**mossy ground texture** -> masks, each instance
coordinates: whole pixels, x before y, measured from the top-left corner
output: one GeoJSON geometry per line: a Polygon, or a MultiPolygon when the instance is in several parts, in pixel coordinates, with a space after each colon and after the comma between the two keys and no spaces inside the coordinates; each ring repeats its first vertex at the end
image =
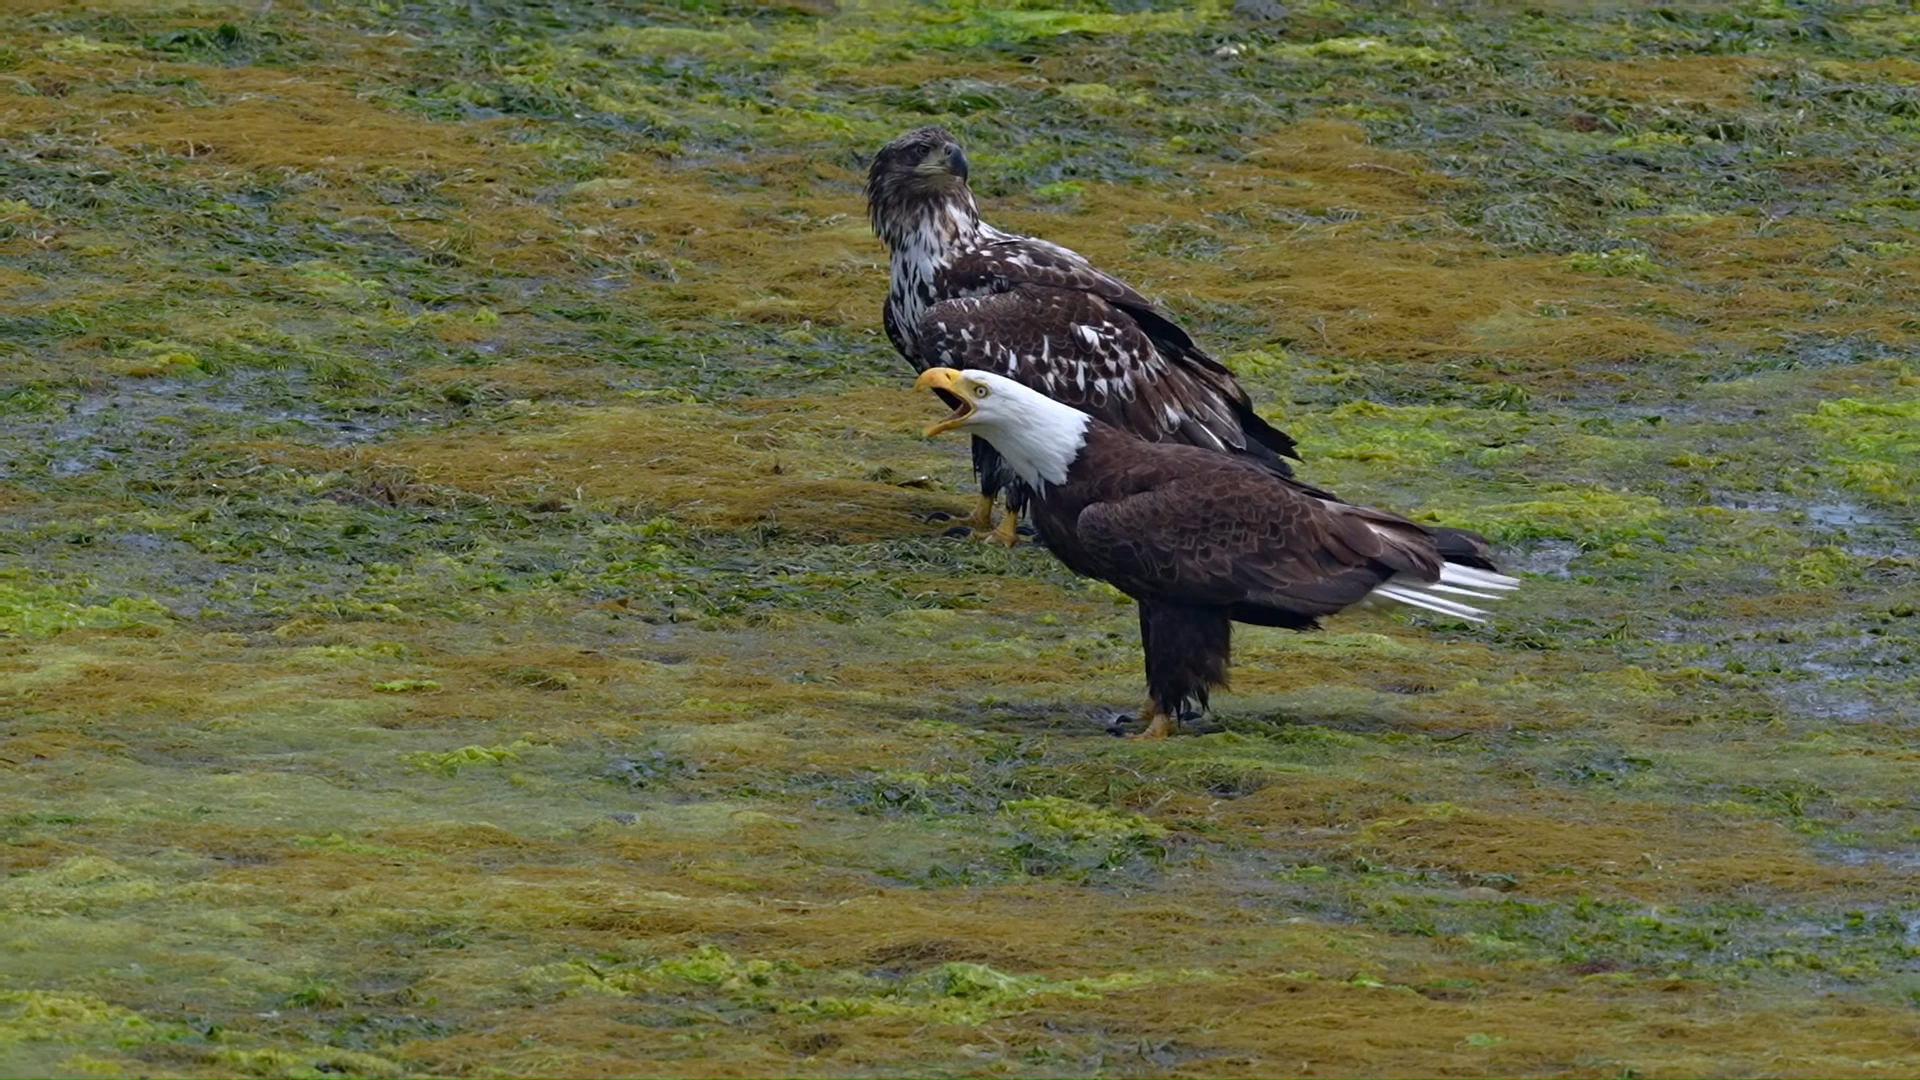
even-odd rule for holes
{"type": "Polygon", "coordinates": [[[0,16],[0,1061],[8,1075],[1911,1075],[1920,1070],[1920,436],[1920,20],[1901,5],[1354,5],[1326,2],[989,8],[959,3],[510,0],[13,1],[0,16]],[[877,331],[886,268],[861,216],[861,155],[927,121],[961,134],[992,221],[1069,241],[1161,301],[1239,371],[1264,411],[1301,438],[1311,480],[1426,519],[1485,530],[1528,582],[1487,627],[1371,609],[1310,635],[1242,630],[1234,690],[1194,735],[1147,745],[1105,733],[1141,692],[1132,608],[1027,547],[1010,553],[940,536],[927,515],[967,508],[965,445],[916,434],[935,414],[877,331]]]}

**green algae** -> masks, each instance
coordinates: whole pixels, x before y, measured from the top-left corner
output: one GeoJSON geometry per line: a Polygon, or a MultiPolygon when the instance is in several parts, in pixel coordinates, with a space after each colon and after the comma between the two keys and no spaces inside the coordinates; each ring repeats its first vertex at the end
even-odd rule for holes
{"type": "Polygon", "coordinates": [[[145,1059],[157,1049],[192,1049],[186,1057],[200,1068],[234,1075],[319,1077],[392,1075],[400,1070],[392,1061],[369,1053],[329,1048],[316,1053],[220,1045],[217,1029],[198,1032],[179,1022],[162,1022],[85,994],[58,994],[36,991],[0,991],[0,1048],[21,1064],[38,1063],[50,1074],[85,1076],[139,1075],[152,1070],[145,1059]]]}
{"type": "MultiPolygon", "coordinates": [[[[1141,973],[1063,980],[1005,973],[983,964],[951,961],[899,983],[862,994],[810,998],[784,1009],[791,1014],[818,1018],[905,1017],[924,1022],[976,1026],[995,1018],[1016,1015],[1052,1002],[1047,999],[1096,1000],[1112,992],[1132,990],[1169,980],[1141,973]]],[[[1177,980],[1192,980],[1205,974],[1179,973],[1177,980]]]]}
{"type": "Polygon", "coordinates": [[[40,48],[44,54],[58,59],[71,60],[106,54],[124,54],[137,51],[132,47],[122,43],[95,40],[81,35],[73,35],[46,42],[40,48]]]}
{"type": "Polygon", "coordinates": [[[1426,45],[1406,45],[1371,37],[1332,37],[1309,43],[1291,43],[1272,47],[1270,55],[1292,59],[1307,58],[1344,61],[1358,61],[1365,64],[1390,66],[1427,67],[1439,64],[1455,55],[1426,45]]]}
{"type": "Polygon", "coordinates": [[[416,693],[437,691],[444,688],[439,681],[427,679],[396,679],[373,684],[371,688],[377,692],[398,694],[407,693],[416,693]]]}
{"type": "Polygon", "coordinates": [[[1846,486],[1893,505],[1912,505],[1920,493],[1920,413],[1920,399],[1913,398],[1871,401],[1847,398],[1819,403],[1815,411],[1799,418],[1828,445],[1846,486]]]}
{"type": "Polygon", "coordinates": [[[998,1017],[1017,1015],[1065,999],[1090,1000],[1167,981],[1195,981],[1211,976],[1207,972],[1131,973],[1063,979],[1004,972],[982,963],[950,961],[907,975],[877,976],[853,971],[810,968],[792,959],[741,959],[716,945],[704,944],[678,956],[625,962],[576,961],[527,974],[527,984],[568,994],[589,993],[628,997],[657,995],[693,987],[709,989],[747,1010],[815,1020],[899,1017],[940,1024],[977,1025],[998,1017]]]}
{"type": "Polygon", "coordinates": [[[1028,827],[1055,833],[1075,841],[1108,842],[1132,842],[1165,836],[1165,829],[1156,823],[1133,814],[1116,813],[1075,800],[1051,796],[1009,801],[1002,806],[1004,812],[1020,820],[1028,827]]]}
{"type": "Polygon", "coordinates": [[[165,606],[149,597],[116,596],[103,603],[85,603],[82,589],[16,584],[0,579],[0,633],[30,637],[43,637],[78,628],[110,629],[162,625],[173,615],[165,606]]]}
{"type": "Polygon", "coordinates": [[[521,752],[531,745],[522,739],[510,745],[492,746],[469,745],[451,751],[439,752],[420,751],[403,755],[406,762],[414,768],[448,777],[457,776],[463,768],[474,766],[488,766],[501,767],[521,760],[521,752]]]}
{"type": "Polygon", "coordinates": [[[1161,840],[1168,834],[1164,826],[1134,814],[1094,806],[1080,800],[1056,795],[1046,795],[1035,798],[1008,800],[1000,806],[1012,829],[1011,841],[993,851],[993,860],[1022,875],[1078,880],[1092,874],[1117,871],[1143,861],[1150,864],[1165,857],[1161,840]]]}
{"type": "MultiPolygon", "coordinates": [[[[0,1046],[16,1048],[25,1043],[59,1042],[110,1052],[161,1037],[165,1029],[137,1012],[116,1006],[91,995],[9,990],[0,992],[0,1046]]],[[[69,1068],[76,1066],[88,1072],[101,1071],[98,1066],[108,1066],[108,1075],[116,1074],[128,1064],[109,1058],[95,1058],[89,1061],[73,1061],[69,1068]]]]}
{"type": "Polygon", "coordinates": [[[1595,273],[1611,277],[1642,277],[1652,274],[1656,268],[1651,259],[1644,253],[1630,250],[1612,249],[1596,252],[1578,252],[1568,256],[1567,264],[1571,269],[1582,272],[1595,273]]]}
{"type": "Polygon", "coordinates": [[[1430,511],[1430,517],[1448,524],[1470,528],[1507,543],[1532,539],[1568,539],[1590,548],[1638,539],[1660,542],[1665,538],[1659,527],[1667,512],[1655,498],[1593,487],[1577,488],[1541,484],[1530,492],[1542,496],[1521,502],[1486,504],[1442,512],[1430,511]]]}

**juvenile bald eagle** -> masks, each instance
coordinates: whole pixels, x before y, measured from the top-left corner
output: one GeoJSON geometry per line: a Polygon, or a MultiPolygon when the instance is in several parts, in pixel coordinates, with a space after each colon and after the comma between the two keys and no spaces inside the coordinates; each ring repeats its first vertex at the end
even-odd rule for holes
{"type": "Polygon", "coordinates": [[[1370,595],[1478,622],[1484,613],[1461,598],[1489,600],[1520,584],[1516,579],[1452,560],[1436,532],[1379,509],[1356,506],[1297,484],[1245,458],[1179,444],[1147,442],[996,373],[936,367],[921,373],[915,387],[933,390],[954,411],[925,429],[928,436],[961,428],[988,442],[1029,492],[1032,521],[1049,548],[1071,571],[1112,584],[1137,601],[1149,699],[1141,715],[1147,738],[1169,735],[1189,703],[1205,708],[1211,688],[1226,686],[1233,621],[1303,630],[1370,595]]]}
{"type": "MultiPolygon", "coordinates": [[[[883,322],[892,344],[918,371],[939,365],[985,370],[1007,376],[1148,441],[1182,443],[1248,457],[1285,476],[1291,473],[1280,457],[1294,455],[1294,440],[1259,417],[1233,375],[1139,293],[1068,249],[1038,238],[1003,232],[982,221],[968,184],[968,162],[962,149],[946,130],[928,126],[903,135],[881,149],[871,164],[866,191],[871,226],[891,251],[890,287],[883,322]]],[[[982,534],[991,525],[993,500],[1014,479],[989,443],[974,440],[974,463],[982,491],[970,524],[982,534]]],[[[1009,510],[993,535],[1005,543],[1014,543],[1018,496],[1009,491],[1009,510]]]]}

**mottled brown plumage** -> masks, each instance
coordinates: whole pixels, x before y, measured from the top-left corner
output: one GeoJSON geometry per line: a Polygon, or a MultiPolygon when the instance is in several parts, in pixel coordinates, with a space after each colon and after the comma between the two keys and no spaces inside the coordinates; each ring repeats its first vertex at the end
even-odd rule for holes
{"type": "MultiPolygon", "coordinates": [[[[890,251],[890,288],[882,319],[890,341],[918,371],[939,365],[1001,373],[1143,439],[1189,444],[1247,456],[1284,475],[1290,471],[1281,456],[1294,456],[1295,441],[1259,416],[1234,376],[1137,291],[1096,268],[1078,253],[1041,239],[1004,232],[982,222],[967,182],[967,158],[949,133],[939,128],[924,128],[905,134],[882,149],[871,165],[867,193],[870,220],[890,251]]],[[[989,447],[975,443],[975,464],[988,497],[1011,480],[989,447]]]]}
{"type": "Polygon", "coordinates": [[[1236,456],[1180,444],[1148,442],[1077,412],[992,372],[931,369],[919,381],[956,406],[955,414],[928,432],[964,428],[993,445],[1030,492],[1032,523],[1051,551],[1074,572],[1108,582],[1138,601],[1154,730],[1162,734],[1188,705],[1206,706],[1210,689],[1226,685],[1232,621],[1305,630],[1325,617],[1374,595],[1470,619],[1482,614],[1452,596],[1490,598],[1517,582],[1472,568],[1486,563],[1484,539],[1452,529],[1447,537],[1386,511],[1346,503],[1236,456]]]}

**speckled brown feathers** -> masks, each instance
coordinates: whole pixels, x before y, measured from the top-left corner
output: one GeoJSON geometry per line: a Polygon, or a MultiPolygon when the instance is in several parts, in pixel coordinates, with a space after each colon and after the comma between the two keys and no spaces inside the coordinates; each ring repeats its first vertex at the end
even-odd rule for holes
{"type": "MultiPolygon", "coordinates": [[[[1283,474],[1290,472],[1281,457],[1294,455],[1294,440],[1259,417],[1235,377],[1134,289],[1096,268],[1076,252],[1044,240],[1003,232],[981,221],[966,179],[967,161],[956,140],[941,128],[922,128],[902,136],[881,150],[871,165],[867,194],[870,220],[890,250],[890,285],[883,321],[891,343],[919,370],[940,365],[1001,373],[1144,439],[1189,444],[1248,456],[1283,474]]],[[[984,491],[991,495],[1005,480],[991,454],[978,454],[984,491]]]]}
{"type": "Polygon", "coordinates": [[[1028,285],[1016,291],[947,301],[934,306],[921,324],[920,353],[940,365],[991,370],[1016,378],[1051,396],[1123,429],[1217,450],[1242,449],[1223,440],[1244,440],[1241,425],[1217,390],[1196,378],[1190,370],[1168,363],[1133,318],[1096,293],[1028,285]]]}
{"type": "Polygon", "coordinates": [[[1190,337],[1129,286],[1096,269],[1077,253],[1040,239],[1000,234],[963,250],[934,276],[936,301],[920,320],[916,351],[922,362],[995,371],[1013,377],[1109,424],[1153,441],[1176,442],[1256,456],[1285,474],[1279,455],[1294,456],[1295,440],[1261,420],[1231,372],[1195,345],[1190,337]]]}

